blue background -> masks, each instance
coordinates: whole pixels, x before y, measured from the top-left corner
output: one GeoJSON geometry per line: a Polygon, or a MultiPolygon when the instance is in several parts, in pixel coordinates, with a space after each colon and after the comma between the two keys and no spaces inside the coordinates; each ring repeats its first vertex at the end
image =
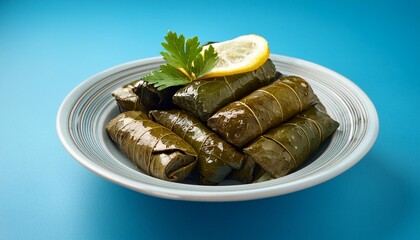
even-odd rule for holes
{"type": "Polygon", "coordinates": [[[0,215],[0,239],[182,239],[186,238],[215,239],[371,239],[420,239],[420,188],[419,123],[420,11],[420,1],[269,1],[172,1],[168,3],[161,1],[79,1],[10,1],[0,1],[0,215]],[[160,42],[169,29],[190,36],[198,35],[202,43],[211,40],[222,41],[244,34],[255,33],[263,36],[269,41],[271,52],[312,61],[332,69],[351,79],[369,95],[377,108],[380,120],[380,133],[374,146],[361,162],[343,174],[318,186],[291,194],[254,201],[219,203],[188,202],[160,199],[137,193],[105,180],[81,166],[67,153],[59,141],[55,129],[55,117],[61,101],[73,88],[92,75],[115,65],[138,59],[157,56],[161,50],[160,42]]]}

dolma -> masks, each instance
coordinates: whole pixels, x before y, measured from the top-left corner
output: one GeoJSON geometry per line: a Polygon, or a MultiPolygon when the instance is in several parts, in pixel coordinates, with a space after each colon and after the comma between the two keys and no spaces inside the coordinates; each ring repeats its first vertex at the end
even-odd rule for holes
{"type": "Polygon", "coordinates": [[[238,152],[231,146],[221,139],[217,134],[212,131],[204,124],[189,114],[186,113],[179,110],[169,110],[165,111],[161,110],[152,110],[149,114],[152,119],[165,126],[181,137],[195,149],[198,154],[198,168],[200,175],[200,183],[208,185],[213,185],[221,182],[230,173],[232,169],[239,169],[241,166],[243,161],[244,155],[238,152]]]}
{"type": "Polygon", "coordinates": [[[134,110],[140,110],[142,111],[146,109],[143,106],[140,101],[140,97],[133,91],[136,86],[140,84],[141,84],[142,81],[137,80],[118,88],[112,92],[112,95],[116,101],[117,104],[119,108],[120,112],[124,112],[134,110]]]}
{"type": "Polygon", "coordinates": [[[179,87],[171,87],[161,90],[159,90],[155,87],[142,80],[136,80],[117,89],[112,92],[112,95],[115,99],[119,107],[120,112],[130,111],[135,110],[145,111],[149,111],[152,109],[169,109],[176,108],[172,101],[172,97],[179,87]]]}
{"type": "Polygon", "coordinates": [[[303,164],[305,160],[309,158],[330,135],[338,128],[339,124],[328,115],[320,110],[316,106],[312,106],[289,121],[269,130],[268,132],[254,140],[251,144],[244,148],[244,152],[254,160],[268,175],[263,173],[259,178],[264,178],[269,179],[270,177],[277,178],[285,175],[293,171],[303,164]]]}
{"type": "Polygon", "coordinates": [[[107,124],[106,130],[110,137],[135,164],[140,169],[147,174],[164,180],[180,182],[187,177],[195,166],[197,154],[193,148],[181,138],[167,128],[155,122],[148,118],[147,114],[141,111],[128,111],[118,115],[107,124]]]}
{"type": "Polygon", "coordinates": [[[178,107],[172,102],[172,98],[175,93],[181,86],[174,86],[166,88],[162,90],[158,90],[157,88],[152,85],[147,83],[148,82],[141,81],[141,83],[136,85],[133,90],[136,95],[140,97],[140,102],[147,112],[153,109],[157,109],[161,110],[166,109],[173,109],[178,107]]]}
{"type": "MultiPolygon", "coordinates": [[[[274,81],[276,74],[276,70],[274,65],[271,60],[267,60],[261,67],[254,71],[246,73],[232,75],[230,76],[219,77],[194,81],[179,89],[173,96],[173,102],[181,108],[191,113],[201,121],[205,121],[218,110],[227,104],[243,97],[260,87],[265,86],[274,81]]],[[[278,75],[282,75],[279,72],[278,75]]]]}
{"type": "Polygon", "coordinates": [[[250,157],[248,156],[246,156],[240,169],[234,170],[236,169],[233,170],[229,176],[230,179],[233,179],[239,181],[243,183],[250,183],[252,182],[254,177],[254,173],[256,165],[255,161],[250,157]]]}
{"type": "Polygon", "coordinates": [[[271,128],[289,119],[310,106],[318,102],[318,99],[309,84],[302,78],[295,76],[287,76],[280,79],[267,86],[261,88],[253,92],[239,101],[232,102],[221,109],[208,119],[207,125],[222,136],[225,140],[236,146],[242,146],[271,128]]]}

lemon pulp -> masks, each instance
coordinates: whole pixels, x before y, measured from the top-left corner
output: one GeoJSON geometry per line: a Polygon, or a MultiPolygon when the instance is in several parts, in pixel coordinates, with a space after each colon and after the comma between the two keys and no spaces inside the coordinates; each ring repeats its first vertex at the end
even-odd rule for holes
{"type": "Polygon", "coordinates": [[[207,45],[203,47],[203,51],[211,45],[218,54],[218,61],[215,67],[207,74],[201,78],[207,78],[223,76],[249,72],[255,70],[261,66],[269,57],[270,52],[267,41],[263,37],[253,34],[249,35],[244,35],[231,40],[207,45]]]}

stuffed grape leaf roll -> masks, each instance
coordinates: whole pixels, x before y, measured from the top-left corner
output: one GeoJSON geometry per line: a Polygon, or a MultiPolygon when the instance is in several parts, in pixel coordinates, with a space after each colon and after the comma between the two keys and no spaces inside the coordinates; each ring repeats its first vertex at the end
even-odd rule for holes
{"type": "Polygon", "coordinates": [[[229,176],[230,179],[233,179],[239,181],[243,183],[250,183],[252,182],[254,177],[254,173],[256,165],[255,161],[250,157],[249,156],[245,156],[244,161],[240,169],[233,169],[232,173],[229,176]]]}
{"type": "Polygon", "coordinates": [[[177,106],[172,102],[172,98],[175,93],[180,87],[178,86],[173,86],[159,91],[156,87],[141,80],[141,82],[135,86],[133,90],[136,95],[140,97],[140,102],[147,112],[153,109],[173,109],[177,106]]]}
{"type": "Polygon", "coordinates": [[[232,102],[221,109],[208,119],[207,125],[222,136],[225,140],[236,146],[242,146],[271,128],[289,119],[310,106],[318,102],[318,99],[309,84],[302,78],[295,76],[287,76],[280,79],[267,86],[261,88],[255,91],[238,101],[232,102]]]}
{"type": "Polygon", "coordinates": [[[152,109],[171,109],[176,108],[172,101],[172,97],[179,87],[171,87],[161,90],[159,90],[155,87],[142,80],[136,80],[117,89],[112,92],[112,95],[115,99],[119,107],[120,112],[139,110],[142,111],[149,111],[152,109]]]}
{"type": "MultiPolygon", "coordinates": [[[[230,102],[240,99],[256,89],[267,85],[275,80],[276,70],[274,65],[271,60],[267,60],[261,67],[256,70],[251,72],[207,79],[193,81],[180,89],[173,96],[173,102],[181,108],[191,113],[197,118],[202,121],[205,121],[218,110],[230,102]]],[[[277,75],[281,75],[279,72],[277,75]]]]}
{"type": "Polygon", "coordinates": [[[109,122],[106,127],[106,131],[111,138],[121,149],[136,166],[148,175],[165,180],[179,182],[185,179],[195,167],[197,154],[193,148],[181,138],[167,128],[149,119],[146,113],[139,111],[128,111],[120,114],[109,122]]]}
{"type": "Polygon", "coordinates": [[[213,185],[219,183],[228,176],[232,169],[239,169],[241,166],[244,158],[243,154],[236,151],[236,149],[231,146],[220,138],[217,134],[212,131],[204,124],[189,114],[179,110],[152,110],[149,114],[152,119],[172,130],[175,133],[180,136],[194,148],[198,155],[198,168],[200,175],[200,181],[202,184],[213,185]]]}
{"type": "Polygon", "coordinates": [[[254,172],[254,177],[253,182],[255,183],[262,182],[274,179],[273,177],[257,164],[256,165],[257,167],[255,168],[254,172]]]}
{"type": "Polygon", "coordinates": [[[143,106],[140,101],[140,97],[134,92],[134,88],[138,85],[141,84],[142,81],[137,80],[118,88],[112,92],[112,95],[116,101],[119,108],[120,112],[124,112],[134,110],[146,110],[143,106]]]}
{"type": "Polygon", "coordinates": [[[268,179],[271,177],[276,178],[283,176],[293,171],[306,161],[333,132],[338,128],[339,124],[328,115],[320,110],[316,106],[312,106],[289,121],[269,130],[268,132],[254,140],[251,144],[244,148],[244,152],[254,160],[263,170],[270,175],[263,174],[258,181],[261,181],[261,177],[268,179]]]}

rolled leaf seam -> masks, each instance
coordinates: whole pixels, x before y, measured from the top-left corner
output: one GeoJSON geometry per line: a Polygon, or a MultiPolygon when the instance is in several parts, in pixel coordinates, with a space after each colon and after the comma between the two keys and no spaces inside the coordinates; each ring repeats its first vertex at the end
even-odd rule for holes
{"type": "Polygon", "coordinates": [[[199,85],[196,92],[199,92],[200,88],[201,88],[206,85],[209,84],[211,84],[211,81],[205,81],[203,84],[199,85]]]}
{"type": "Polygon", "coordinates": [[[136,85],[138,82],[134,83],[136,84],[131,84],[131,83],[127,85],[117,89],[111,93],[112,95],[117,101],[118,103],[118,100],[123,101],[129,101],[134,102],[134,109],[138,109],[137,108],[140,103],[139,102],[140,98],[139,97],[133,90],[136,85]],[[124,92],[124,94],[122,98],[118,93],[120,92],[124,92]]]}
{"type": "MultiPolygon", "coordinates": [[[[126,152],[129,157],[132,157],[130,153],[130,149],[125,147],[126,146],[128,147],[129,144],[122,144],[123,139],[120,139],[122,135],[124,134],[120,135],[121,131],[124,131],[125,129],[130,127],[130,125],[135,124],[135,123],[134,119],[130,118],[127,118],[131,121],[122,126],[121,128],[117,130],[116,135],[116,142],[119,143],[121,148],[126,152]]],[[[134,135],[130,134],[130,136],[129,134],[130,140],[134,140],[134,135]]],[[[124,119],[124,121],[127,121],[127,119],[124,119]]]]}
{"type": "MultiPolygon", "coordinates": [[[[265,77],[265,78],[269,78],[269,74],[265,71],[264,67],[262,67],[264,64],[260,66],[260,68],[262,72],[265,77]]],[[[254,76],[253,74],[254,78],[255,78],[257,74],[255,73],[258,71],[254,70],[253,72],[254,76]]]]}
{"type": "MultiPolygon", "coordinates": [[[[116,139],[113,140],[118,143],[120,146],[120,147],[124,149],[122,145],[121,144],[122,140],[120,138],[121,131],[128,127],[129,124],[133,122],[134,121],[129,122],[123,125],[118,129],[117,130],[115,136],[116,139]]],[[[128,151],[126,151],[127,153],[128,155],[128,151]]],[[[121,121],[120,119],[119,121],[121,121]]]]}
{"type": "MultiPolygon", "coordinates": [[[[131,121],[123,125],[118,129],[116,131],[115,138],[117,139],[113,139],[114,141],[119,142],[119,137],[120,131],[121,131],[125,128],[132,122],[134,121],[133,119],[129,118],[131,121]]],[[[119,122],[121,121],[120,119],[119,122]]]]}
{"type": "Polygon", "coordinates": [[[263,133],[263,129],[261,124],[258,118],[255,113],[246,103],[239,101],[236,102],[242,105],[248,109],[256,120],[259,126],[260,130],[260,134],[261,134],[263,133]]]}
{"type": "MultiPolygon", "coordinates": [[[[118,141],[121,147],[124,148],[124,146],[128,146],[127,147],[125,150],[126,154],[128,155],[130,159],[133,159],[137,166],[138,166],[142,165],[140,163],[135,160],[137,159],[134,155],[136,151],[130,151],[129,144],[122,144],[122,141],[118,141]]],[[[131,119],[129,120],[131,121],[118,130],[119,131],[123,130],[129,127],[129,125],[135,124],[136,123],[135,119],[132,118],[125,118],[124,121],[127,121],[127,119],[131,119]]],[[[138,142],[139,142],[142,136],[152,129],[154,129],[155,128],[151,128],[146,131],[143,132],[138,138],[135,143],[134,147],[137,146],[138,146],[138,142]]],[[[135,136],[131,134],[130,135],[129,134],[130,140],[135,140],[135,136]]],[[[117,131],[117,135],[118,137],[118,133],[117,131]]],[[[148,172],[147,174],[149,174],[148,172]]]]}
{"type": "Polygon", "coordinates": [[[285,149],[285,150],[290,156],[292,158],[295,165],[296,166],[297,166],[297,162],[293,155],[290,153],[289,149],[288,149],[280,142],[275,139],[265,135],[263,136],[262,137],[273,141],[278,144],[285,149]]]}
{"type": "MultiPolygon", "coordinates": [[[[213,137],[219,138],[219,136],[214,132],[210,132],[209,134],[205,135],[206,137],[202,142],[198,151],[197,154],[198,155],[202,152],[204,147],[216,147],[219,145],[210,145],[206,143],[213,137]]],[[[212,157],[216,158],[221,161],[225,164],[232,168],[237,168],[233,166],[231,166],[230,160],[232,159],[225,159],[227,160],[222,159],[220,155],[217,155],[211,154],[212,157]]],[[[198,123],[196,125],[195,123],[192,127],[199,129],[201,128],[197,127],[196,127],[198,123]]],[[[229,146],[228,143],[222,143],[223,145],[226,144],[229,146]]],[[[205,128],[206,128],[206,126],[202,126],[205,128]]]]}
{"type": "MultiPolygon", "coordinates": [[[[195,149],[197,152],[197,156],[199,156],[202,151],[203,147],[208,139],[209,139],[212,134],[216,134],[214,133],[207,135],[204,141],[202,141],[202,142],[198,150],[198,151],[195,149]]],[[[180,112],[178,112],[176,118],[173,122],[172,120],[172,125],[170,129],[172,130],[175,125],[177,124],[177,122],[182,120],[182,118],[180,116],[180,112]]],[[[181,138],[185,140],[185,137],[188,131],[184,131],[184,132],[183,136],[180,136],[181,138]]],[[[192,125],[192,128],[196,128],[196,125],[192,125]]]]}
{"type": "Polygon", "coordinates": [[[236,98],[235,94],[231,86],[227,80],[225,75],[224,77],[223,75],[224,81],[225,81],[233,96],[233,99],[237,99],[236,98]]]}
{"type": "MultiPolygon", "coordinates": [[[[148,127],[146,131],[144,131],[141,135],[137,137],[138,139],[136,140],[136,144],[138,144],[142,137],[147,133],[154,129],[161,128],[164,126],[157,126],[155,127],[148,127]]],[[[155,123],[153,121],[146,119],[140,119],[142,118],[136,120],[142,120],[144,122],[151,122],[155,123]]],[[[128,124],[127,123],[127,127],[130,123],[134,124],[135,123],[135,119],[133,120],[128,124]]],[[[134,136],[130,134],[131,137],[135,137],[134,136]]]]}
{"type": "Polygon", "coordinates": [[[278,105],[280,110],[281,110],[281,122],[283,122],[284,118],[284,117],[283,109],[280,103],[276,97],[271,93],[267,91],[262,89],[260,89],[256,90],[264,93],[270,96],[276,101],[278,105]]]}
{"type": "MultiPolygon", "coordinates": [[[[175,125],[180,121],[184,119],[181,118],[181,116],[180,112],[178,112],[175,120],[171,122],[173,122],[173,123],[170,129],[172,130],[175,125]]],[[[185,137],[188,132],[189,131],[184,131],[183,135],[181,136],[180,137],[185,140],[185,137]]],[[[200,151],[200,153],[203,146],[204,142],[204,140],[200,147],[200,151]]],[[[191,127],[192,128],[196,128],[196,125],[193,124],[191,127]]],[[[207,140],[209,136],[207,136],[206,139],[207,140]]],[[[197,156],[199,153],[199,152],[197,152],[197,156]]]]}
{"type": "Polygon", "coordinates": [[[199,155],[202,151],[203,147],[208,139],[210,138],[211,134],[207,135],[206,137],[200,146],[199,152],[196,154],[199,155]]]}
{"type": "MultiPolygon", "coordinates": [[[[238,169],[238,167],[233,165],[230,161],[232,159],[227,159],[225,160],[222,158],[223,154],[222,152],[222,156],[213,154],[211,154],[209,155],[219,160],[229,167],[233,169],[238,169]]],[[[210,133],[207,138],[203,141],[203,145],[202,146],[211,147],[215,147],[219,146],[217,144],[215,145],[206,144],[207,141],[210,140],[211,136],[215,136],[218,137],[217,134],[213,133],[210,133]]],[[[200,148],[200,152],[202,151],[202,147],[200,148]]]]}
{"type": "MultiPolygon", "coordinates": [[[[125,150],[130,159],[135,159],[133,160],[136,164],[136,165],[140,167],[141,165],[137,158],[135,158],[135,155],[137,151],[139,138],[147,132],[144,132],[136,141],[135,136],[136,135],[129,134],[131,142],[129,140],[127,144],[122,144],[121,142],[121,146],[126,149],[127,150],[125,150]],[[132,141],[134,141],[135,144],[134,145],[132,141]],[[131,146],[133,147],[130,147],[131,146]]],[[[133,121],[131,124],[132,125],[136,124],[137,123],[133,121]]]]}
{"type": "MultiPolygon", "coordinates": [[[[173,121],[170,122],[172,122],[172,126],[170,128],[171,132],[172,131],[174,127],[178,122],[182,120],[181,116],[180,118],[180,113],[178,113],[176,117],[173,121]]],[[[182,136],[178,136],[185,140],[185,135],[186,135],[188,131],[185,131],[182,136]]]]}
{"type": "MultiPolygon", "coordinates": [[[[197,152],[197,156],[199,156],[203,151],[204,146],[210,146],[205,144],[211,137],[212,135],[217,136],[217,134],[212,132],[213,133],[209,133],[211,134],[206,135],[206,137],[202,142],[198,150],[195,150],[199,152],[197,152]]],[[[211,156],[212,156],[220,160],[224,163],[228,165],[230,165],[229,164],[218,156],[212,154],[211,156]]],[[[185,140],[185,136],[187,132],[186,130],[182,138],[185,140]]],[[[192,125],[192,128],[196,128],[196,125],[192,125]]],[[[179,114],[178,113],[178,117],[179,118],[180,118],[179,114]]],[[[180,119],[178,119],[177,120],[178,121],[180,119]]]]}
{"type": "MultiPolygon", "coordinates": [[[[196,112],[194,110],[198,109],[197,103],[198,102],[194,101],[194,106],[195,107],[191,108],[190,107],[185,110],[187,110],[191,112],[192,113],[196,112]]],[[[211,83],[211,81],[205,81],[203,84],[199,85],[196,91],[197,93],[201,90],[199,89],[206,85],[211,83]]]]}
{"type": "Polygon", "coordinates": [[[311,142],[309,137],[305,129],[298,125],[299,124],[291,123],[286,123],[282,125],[286,125],[295,126],[301,129],[304,133],[308,141],[308,147],[309,145],[308,149],[305,159],[309,157],[311,149],[311,142]]]}
{"type": "MultiPolygon", "coordinates": [[[[183,136],[182,134],[182,139],[185,139],[186,135],[188,132],[189,131],[184,131],[183,136]]],[[[177,121],[180,121],[181,120],[179,117],[177,121]]]]}
{"type": "Polygon", "coordinates": [[[315,125],[319,135],[318,147],[319,146],[322,144],[322,138],[323,140],[322,136],[322,134],[323,136],[321,127],[318,122],[310,118],[305,117],[301,116],[299,116],[297,117],[303,119],[308,120],[314,124],[315,125]]]}
{"type": "Polygon", "coordinates": [[[191,162],[186,165],[167,174],[168,179],[170,179],[170,181],[178,181],[178,180],[177,176],[179,172],[182,172],[186,170],[184,169],[188,169],[191,164],[194,164],[194,162],[191,162]]]}
{"type": "MultiPolygon", "coordinates": [[[[129,89],[126,90],[131,94],[134,94],[131,96],[127,96],[123,98],[119,98],[122,100],[127,100],[133,98],[137,100],[138,100],[138,98],[137,94],[135,94],[132,87],[129,89]]],[[[136,105],[138,101],[135,101],[135,103],[136,105]]]]}
{"type": "MultiPolygon", "coordinates": [[[[153,151],[151,151],[148,157],[149,161],[147,163],[147,170],[149,175],[151,172],[150,166],[152,165],[150,160],[152,159],[151,157],[153,153],[153,151]]],[[[153,149],[154,149],[161,139],[165,137],[166,136],[174,134],[170,132],[161,136],[160,137],[155,143],[152,148],[153,149]]],[[[165,127],[163,127],[157,127],[155,128],[152,129],[163,128],[165,127]]],[[[166,171],[165,174],[166,176],[166,171]]]]}
{"type": "Polygon", "coordinates": [[[172,123],[172,124],[169,129],[172,130],[177,122],[180,120],[180,113],[178,112],[175,120],[170,122],[172,123]]]}
{"type": "MultiPolygon", "coordinates": [[[[151,161],[150,161],[153,150],[157,143],[161,140],[163,136],[158,140],[156,141],[154,146],[151,148],[152,150],[147,158],[148,160],[146,164],[147,168],[147,174],[151,175],[150,174],[150,169],[151,161]]],[[[150,128],[139,136],[136,142],[136,145],[134,146],[138,146],[141,139],[144,135],[154,129],[161,128],[163,128],[160,126],[156,126],[158,127],[152,127],[150,128]]],[[[132,159],[136,159],[133,154],[132,159]]],[[[140,166],[140,163],[137,164],[140,166]]]]}
{"type": "MultiPolygon", "coordinates": [[[[203,142],[203,143],[200,148],[200,153],[202,152],[203,146],[210,147],[210,145],[206,144],[207,140],[209,140],[211,136],[215,135],[216,136],[218,135],[215,133],[210,133],[212,134],[207,135],[206,139],[203,142]]],[[[210,155],[212,156],[223,162],[225,164],[229,166],[230,167],[231,167],[229,163],[228,163],[219,156],[217,156],[213,154],[210,155]]],[[[226,159],[229,160],[231,159],[226,159]]],[[[197,154],[198,156],[198,153],[197,154]]]]}
{"type": "Polygon", "coordinates": [[[303,105],[301,100],[297,92],[290,86],[289,85],[282,82],[280,82],[276,84],[287,86],[285,87],[287,87],[295,94],[299,102],[300,109],[299,113],[300,112],[303,110],[303,105]]]}
{"type": "MultiPolygon", "coordinates": [[[[136,98],[133,96],[128,96],[121,98],[122,97],[118,97],[120,100],[127,100],[132,98],[136,98]]],[[[118,98],[116,96],[112,96],[116,98],[118,98]]],[[[133,92],[131,90],[128,91],[133,92]]]]}

